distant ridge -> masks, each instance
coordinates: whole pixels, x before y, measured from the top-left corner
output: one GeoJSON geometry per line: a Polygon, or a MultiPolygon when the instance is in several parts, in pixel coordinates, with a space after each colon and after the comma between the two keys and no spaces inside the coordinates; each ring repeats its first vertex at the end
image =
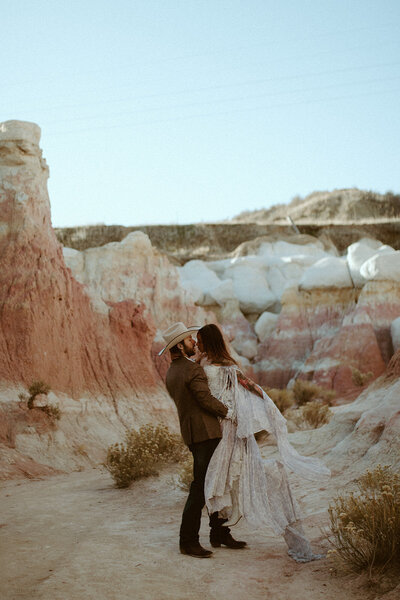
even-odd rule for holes
{"type": "Polygon", "coordinates": [[[316,191],[303,198],[297,196],[288,204],[275,205],[270,208],[243,212],[227,222],[240,223],[252,222],[263,223],[284,223],[289,215],[295,223],[335,223],[340,224],[360,222],[374,222],[395,220],[400,219],[400,196],[390,192],[384,194],[352,188],[350,189],[341,189],[330,191],[316,191]]]}

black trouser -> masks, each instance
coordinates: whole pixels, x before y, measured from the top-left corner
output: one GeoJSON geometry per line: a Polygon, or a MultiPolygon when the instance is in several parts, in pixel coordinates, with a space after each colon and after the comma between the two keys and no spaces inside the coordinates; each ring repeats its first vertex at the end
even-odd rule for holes
{"type": "MultiPolygon", "coordinates": [[[[183,512],[180,530],[180,544],[186,544],[198,541],[202,510],[205,504],[204,486],[207,469],[211,458],[221,438],[215,438],[190,445],[189,448],[193,456],[193,480],[191,484],[189,494],[183,512]]],[[[209,521],[210,527],[214,530],[220,528],[227,519],[220,519],[217,512],[210,515],[209,521]]],[[[230,528],[223,528],[228,531],[230,528]]]]}

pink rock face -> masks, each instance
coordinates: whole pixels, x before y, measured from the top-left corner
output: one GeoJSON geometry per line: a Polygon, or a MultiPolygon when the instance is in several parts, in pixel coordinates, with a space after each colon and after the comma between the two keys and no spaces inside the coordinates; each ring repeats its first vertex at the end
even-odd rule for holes
{"type": "Polygon", "coordinates": [[[151,319],[143,319],[143,309],[130,300],[112,304],[108,315],[94,312],[82,285],[73,278],[63,259],[62,250],[52,230],[47,185],[48,171],[38,146],[40,131],[36,125],[17,122],[6,122],[0,129],[0,247],[2,269],[0,274],[0,380],[30,384],[33,380],[42,379],[55,390],[68,393],[76,397],[88,391],[110,395],[125,394],[136,388],[148,394],[161,383],[151,359],[151,345],[155,330],[151,319]]]}
{"type": "Polygon", "coordinates": [[[388,363],[393,354],[393,345],[390,330],[390,326],[393,320],[400,316],[400,283],[395,281],[371,281],[366,283],[361,292],[359,297],[357,306],[368,314],[373,325],[374,331],[385,363],[388,363]]]}
{"type": "Polygon", "coordinates": [[[282,301],[283,307],[278,320],[276,331],[260,347],[257,359],[257,379],[263,385],[271,387],[285,387],[292,377],[315,380],[322,387],[334,389],[340,397],[354,398],[364,388],[356,378],[357,371],[364,375],[371,373],[365,380],[366,385],[385,371],[385,364],[374,326],[364,305],[357,304],[357,290],[343,289],[300,291],[293,289],[285,293],[282,301]]]}

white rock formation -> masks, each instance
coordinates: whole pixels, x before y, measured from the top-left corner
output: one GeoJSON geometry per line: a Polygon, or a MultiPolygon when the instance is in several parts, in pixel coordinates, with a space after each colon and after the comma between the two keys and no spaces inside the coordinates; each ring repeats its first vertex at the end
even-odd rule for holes
{"type": "Polygon", "coordinates": [[[276,326],[278,319],[278,315],[265,311],[267,312],[262,313],[258,319],[255,324],[255,331],[261,343],[270,336],[274,330],[276,326]]]}
{"type": "Polygon", "coordinates": [[[232,280],[235,295],[239,302],[240,308],[244,314],[255,313],[261,313],[276,302],[277,298],[272,292],[269,286],[262,270],[251,266],[242,265],[235,265],[225,270],[223,278],[232,280]]]}
{"type": "Polygon", "coordinates": [[[400,433],[400,421],[399,404],[400,382],[397,378],[393,383],[386,383],[381,379],[365,390],[353,403],[338,408],[329,424],[320,429],[326,445],[333,441],[332,448],[328,455],[330,466],[334,469],[349,468],[349,476],[352,470],[357,475],[368,468],[372,468],[378,464],[400,464],[400,458],[398,440],[400,433]]]}
{"type": "Polygon", "coordinates": [[[400,317],[399,317],[393,321],[391,325],[391,334],[394,352],[395,352],[400,349],[400,317]]]}
{"type": "Polygon", "coordinates": [[[353,287],[353,283],[349,271],[346,259],[338,257],[328,257],[319,260],[305,271],[299,283],[299,288],[305,290],[309,290],[317,288],[324,288],[333,287],[338,288],[353,287]]]}
{"type": "Polygon", "coordinates": [[[386,245],[386,249],[373,256],[361,265],[360,273],[363,277],[368,280],[380,281],[381,280],[390,280],[400,282],[400,251],[396,251],[387,246],[386,245]]]}
{"type": "Polygon", "coordinates": [[[237,353],[240,357],[244,357],[250,360],[256,356],[257,352],[257,340],[254,338],[250,338],[247,336],[240,333],[235,336],[232,342],[232,346],[237,353]]]}
{"type": "Polygon", "coordinates": [[[360,271],[361,266],[370,258],[375,255],[382,246],[381,242],[377,240],[369,238],[363,238],[357,242],[350,245],[347,249],[347,259],[352,279],[356,287],[362,287],[366,280],[361,274],[360,271]]]}
{"type": "Polygon", "coordinates": [[[187,262],[184,266],[178,269],[180,275],[182,286],[191,293],[196,303],[207,306],[216,303],[222,306],[229,300],[234,298],[233,284],[229,281],[221,281],[214,271],[208,268],[205,262],[198,260],[192,260],[187,262]]]}
{"type": "Polygon", "coordinates": [[[100,247],[79,251],[68,248],[63,249],[65,262],[79,282],[85,285],[95,310],[102,312],[108,312],[107,302],[114,303],[129,299],[144,303],[158,328],[164,329],[175,321],[183,321],[189,324],[201,324],[205,322],[205,312],[199,307],[195,307],[192,297],[180,284],[178,269],[170,263],[167,257],[153,247],[147,235],[139,231],[135,231],[126,236],[121,242],[113,242],[100,247]]]}

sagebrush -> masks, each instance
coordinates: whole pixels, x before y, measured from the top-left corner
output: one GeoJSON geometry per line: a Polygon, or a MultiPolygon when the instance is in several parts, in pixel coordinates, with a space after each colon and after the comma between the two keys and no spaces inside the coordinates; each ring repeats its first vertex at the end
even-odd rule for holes
{"type": "Polygon", "coordinates": [[[37,380],[32,383],[28,389],[29,397],[27,397],[25,393],[20,393],[18,396],[21,401],[27,401],[27,406],[30,410],[34,408],[40,410],[48,415],[53,421],[61,419],[61,413],[60,408],[56,405],[48,404],[40,406],[35,406],[34,402],[36,397],[37,396],[42,394],[47,396],[51,389],[51,388],[48,384],[41,380],[37,380]]]}
{"type": "Polygon", "coordinates": [[[301,379],[297,379],[292,387],[292,391],[294,395],[294,401],[297,406],[300,407],[307,403],[319,399],[322,403],[330,405],[333,399],[336,395],[334,391],[326,389],[313,382],[301,379]]]}
{"type": "Polygon", "coordinates": [[[362,387],[368,383],[373,377],[373,373],[370,371],[366,373],[364,373],[360,372],[357,368],[352,368],[351,370],[352,376],[352,380],[355,385],[359,387],[362,387]]]}
{"type": "Polygon", "coordinates": [[[297,409],[293,409],[287,412],[287,417],[300,429],[317,428],[329,422],[332,415],[332,412],[327,405],[317,401],[311,401],[297,409]]]}
{"type": "Polygon", "coordinates": [[[162,464],[182,461],[188,452],[180,436],[169,431],[168,427],[161,425],[147,425],[142,427],[138,431],[134,430],[127,432],[124,443],[119,443],[112,445],[108,449],[105,465],[119,488],[126,488],[135,480],[157,474],[159,468],[162,464]]]}
{"type": "Polygon", "coordinates": [[[266,393],[272,400],[279,410],[283,413],[294,405],[294,394],[292,390],[285,389],[271,388],[264,388],[266,393]]]}
{"type": "Polygon", "coordinates": [[[30,395],[28,401],[28,408],[30,409],[34,407],[34,401],[36,396],[40,394],[46,395],[50,392],[51,388],[48,384],[41,380],[37,380],[32,383],[28,389],[30,395]]]}
{"type": "Polygon", "coordinates": [[[329,508],[330,524],[330,540],[334,548],[330,553],[330,557],[341,565],[351,570],[358,571],[368,570],[370,576],[374,570],[384,571],[390,566],[400,565],[400,474],[393,471],[391,467],[378,465],[375,469],[366,471],[356,482],[356,490],[346,495],[340,495],[334,499],[329,508]]]}

